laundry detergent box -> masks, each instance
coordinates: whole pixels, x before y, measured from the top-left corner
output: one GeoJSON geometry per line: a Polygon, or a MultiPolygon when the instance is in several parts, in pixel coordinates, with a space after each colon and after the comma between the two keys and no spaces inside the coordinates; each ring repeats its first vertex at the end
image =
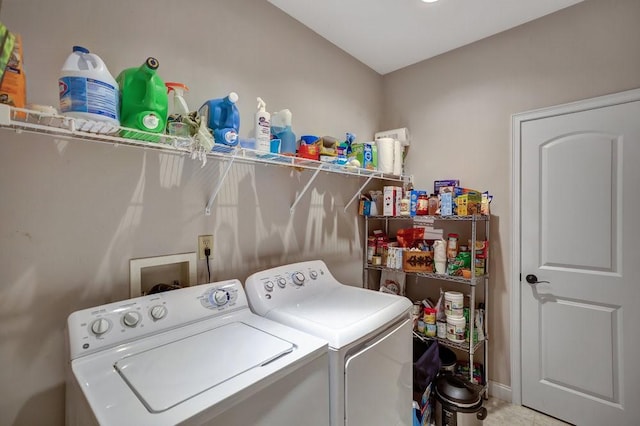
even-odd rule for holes
{"type": "Polygon", "coordinates": [[[471,189],[459,187],[455,187],[453,196],[454,206],[454,214],[459,216],[476,215],[481,214],[482,196],[481,192],[471,189]]]}
{"type": "Polygon", "coordinates": [[[383,186],[383,216],[396,216],[400,214],[400,205],[402,197],[402,187],[392,186],[383,186]]]}
{"type": "Polygon", "coordinates": [[[372,170],[377,170],[378,161],[377,158],[377,145],[373,142],[366,142],[362,143],[354,143],[352,146],[352,156],[356,158],[360,164],[360,167],[365,169],[372,170]]]}

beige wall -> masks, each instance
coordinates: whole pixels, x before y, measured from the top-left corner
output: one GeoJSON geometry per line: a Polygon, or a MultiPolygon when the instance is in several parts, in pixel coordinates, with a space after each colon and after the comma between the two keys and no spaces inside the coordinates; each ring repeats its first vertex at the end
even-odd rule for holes
{"type": "MultiPolygon", "coordinates": [[[[293,261],[322,258],[342,282],[361,283],[360,224],[354,204],[344,213],[344,206],[363,183],[360,179],[321,175],[291,216],[288,208],[311,175],[277,167],[235,165],[221,189],[211,216],[204,216],[205,205],[221,174],[220,162],[210,160],[204,169],[189,159],[147,150],[49,138],[0,130],[1,149],[0,162],[0,251],[0,396],[0,424],[63,424],[64,409],[65,321],[71,311],[127,298],[129,259],[195,251],[199,234],[214,234],[213,280],[245,277],[256,270],[293,261]]],[[[0,18],[9,28],[23,35],[29,102],[56,105],[58,72],[74,44],[84,45],[102,57],[114,75],[155,55],[160,61],[159,75],[166,81],[182,81],[191,87],[186,101],[195,109],[208,99],[222,96],[233,90],[240,94],[241,136],[250,136],[257,95],[265,99],[269,110],[292,109],[294,132],[343,137],[347,130],[369,140],[378,128],[381,109],[382,77],[264,1],[246,0],[135,1],[67,0],[4,0],[0,18]]],[[[206,264],[199,262],[199,282],[206,281],[206,264]]]]}
{"type": "Polygon", "coordinates": [[[518,284],[509,282],[511,252],[512,218],[510,169],[511,163],[510,116],[515,113],[640,87],[640,51],[637,44],[640,39],[640,3],[636,0],[588,0],[577,5],[503,33],[384,76],[384,99],[383,128],[409,127],[413,137],[407,168],[414,175],[417,186],[432,188],[433,179],[459,178],[464,186],[489,191],[495,196],[492,204],[490,313],[488,325],[490,334],[490,380],[509,386],[510,382],[510,286],[518,284]]]}
{"type": "MultiPolygon", "coordinates": [[[[237,0],[145,1],[72,1],[5,0],[2,4],[0,19],[24,37],[30,103],[57,104],[57,74],[73,43],[84,45],[105,59],[113,74],[140,63],[148,56],[157,56],[163,79],[185,82],[192,88],[186,99],[192,107],[233,90],[240,94],[241,136],[249,136],[256,95],[265,98],[269,110],[292,109],[295,132],[341,135],[352,130],[364,141],[379,129],[408,125],[414,137],[407,166],[417,182],[429,187],[435,178],[459,177],[466,186],[490,190],[495,196],[492,247],[491,379],[509,386],[509,292],[507,282],[510,248],[510,117],[512,113],[640,86],[640,61],[638,54],[640,4],[636,1],[589,1],[532,23],[397,72],[383,78],[264,1],[237,0]]],[[[197,234],[214,233],[213,279],[241,278],[261,268],[301,259],[324,258],[341,281],[360,282],[360,224],[353,205],[345,214],[342,209],[361,181],[323,175],[291,216],[289,206],[310,175],[278,168],[242,165],[233,167],[215,204],[212,216],[202,214],[206,202],[221,173],[220,164],[212,161],[203,169],[187,159],[141,150],[1,131],[0,182],[0,249],[0,363],[0,424],[62,424],[64,410],[64,323],[70,311],[128,297],[128,259],[195,250],[197,234]]],[[[204,263],[199,263],[199,282],[204,282],[204,263]]]]}

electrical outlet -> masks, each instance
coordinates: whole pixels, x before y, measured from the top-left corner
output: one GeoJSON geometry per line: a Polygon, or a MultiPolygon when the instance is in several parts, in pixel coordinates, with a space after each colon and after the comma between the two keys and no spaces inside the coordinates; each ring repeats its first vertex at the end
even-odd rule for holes
{"type": "Polygon", "coordinates": [[[207,248],[211,249],[210,250],[209,260],[213,257],[213,235],[200,235],[198,238],[198,249],[199,259],[203,260],[206,259],[205,250],[207,248]]]}

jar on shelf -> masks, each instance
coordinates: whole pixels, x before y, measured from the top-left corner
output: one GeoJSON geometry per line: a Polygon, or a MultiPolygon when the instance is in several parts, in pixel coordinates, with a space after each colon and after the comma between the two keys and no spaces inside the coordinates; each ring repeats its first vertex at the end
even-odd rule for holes
{"type": "Polygon", "coordinates": [[[428,215],[432,215],[432,216],[437,214],[439,207],[439,199],[437,195],[438,194],[432,194],[428,199],[428,215]]]}
{"type": "Polygon", "coordinates": [[[429,200],[427,195],[425,194],[420,194],[417,199],[416,208],[416,215],[428,215],[429,213],[428,206],[428,202],[429,200]]]}
{"type": "Polygon", "coordinates": [[[458,253],[458,241],[459,235],[454,233],[450,233],[449,235],[448,233],[447,250],[447,258],[450,259],[455,259],[458,253]]]}

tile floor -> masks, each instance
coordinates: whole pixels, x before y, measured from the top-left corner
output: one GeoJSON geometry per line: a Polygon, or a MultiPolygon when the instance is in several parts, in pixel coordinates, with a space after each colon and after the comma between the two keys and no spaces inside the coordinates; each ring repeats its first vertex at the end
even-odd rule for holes
{"type": "Polygon", "coordinates": [[[505,425],[512,426],[558,426],[567,425],[567,423],[522,406],[513,405],[509,402],[490,397],[485,403],[488,413],[487,417],[483,422],[483,426],[501,426],[505,425]]]}

